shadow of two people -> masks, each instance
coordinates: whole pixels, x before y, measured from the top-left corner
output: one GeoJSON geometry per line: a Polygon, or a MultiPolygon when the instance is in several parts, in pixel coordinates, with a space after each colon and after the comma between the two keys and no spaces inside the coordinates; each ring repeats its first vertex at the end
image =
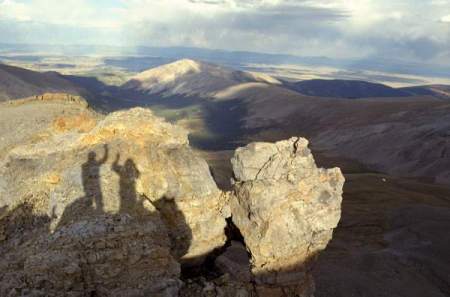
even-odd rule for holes
{"type": "MultiPolygon", "coordinates": [[[[153,201],[143,195],[138,194],[136,188],[136,183],[141,174],[132,158],[126,159],[122,166],[119,164],[120,160],[120,153],[117,153],[115,159],[112,163],[111,168],[119,177],[119,192],[120,206],[116,214],[127,214],[137,219],[155,214],[148,210],[144,205],[145,200],[150,202],[156,209],[162,220],[166,226],[171,243],[175,256],[180,258],[187,253],[191,243],[192,237],[192,231],[187,223],[183,212],[179,209],[175,200],[165,196],[153,201]]],[[[101,167],[106,164],[109,158],[109,149],[108,145],[104,145],[104,151],[103,155],[99,160],[96,152],[89,151],[86,162],[82,164],[81,169],[82,186],[85,194],[65,208],[57,228],[70,223],[80,216],[86,217],[95,216],[106,214],[104,207],[104,198],[101,181],[102,177],[101,172],[101,167]]]]}

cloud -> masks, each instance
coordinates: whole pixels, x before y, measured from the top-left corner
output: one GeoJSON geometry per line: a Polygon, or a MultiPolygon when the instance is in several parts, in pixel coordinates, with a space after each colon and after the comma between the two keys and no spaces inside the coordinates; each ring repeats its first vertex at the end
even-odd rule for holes
{"type": "Polygon", "coordinates": [[[100,7],[93,5],[93,1],[85,0],[66,0],[62,1],[50,0],[30,0],[26,1],[12,0],[0,0],[0,19],[14,21],[22,21],[43,22],[56,25],[69,25],[87,27],[113,27],[119,25],[115,19],[114,10],[109,7],[100,7]]]}
{"type": "Polygon", "coordinates": [[[7,19],[22,21],[25,21],[30,20],[29,10],[29,6],[26,5],[22,3],[17,2],[13,0],[5,0],[2,2],[0,2],[0,18],[7,19]]]}
{"type": "Polygon", "coordinates": [[[449,16],[441,16],[449,14],[450,0],[417,1],[413,3],[408,0],[203,0],[49,0],[0,0],[0,21],[4,24],[0,29],[0,40],[41,41],[43,38],[66,44],[77,44],[91,42],[130,46],[148,45],[153,46],[190,46],[294,54],[310,56],[328,56],[334,58],[360,58],[369,57],[373,59],[388,57],[421,61],[428,63],[449,64],[450,36],[449,16]],[[58,32],[57,37],[51,37],[51,31],[58,32]]]}
{"type": "Polygon", "coordinates": [[[179,4],[174,6],[164,2],[152,4],[155,9],[141,9],[154,1],[142,0],[136,0],[122,8],[123,21],[125,28],[127,44],[169,45],[182,45],[271,52],[300,53],[311,55],[316,54],[319,47],[335,48],[340,33],[335,29],[335,24],[348,17],[345,11],[334,8],[319,6],[309,1],[213,1],[175,1],[179,4]],[[318,39],[323,39],[326,43],[321,45],[318,39]]]}

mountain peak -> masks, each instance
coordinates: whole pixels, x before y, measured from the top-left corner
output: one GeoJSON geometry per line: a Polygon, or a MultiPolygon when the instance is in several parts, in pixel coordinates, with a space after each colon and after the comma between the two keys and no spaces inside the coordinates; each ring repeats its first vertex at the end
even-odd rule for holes
{"type": "Polygon", "coordinates": [[[180,67],[183,67],[195,69],[199,69],[201,65],[201,62],[195,60],[189,59],[181,59],[167,65],[166,66],[172,65],[180,67]]]}
{"type": "Polygon", "coordinates": [[[134,80],[143,81],[148,81],[150,80],[159,83],[168,83],[174,81],[178,78],[186,74],[201,73],[201,63],[190,59],[182,59],[169,64],[164,65],[154,68],[148,70],[140,73],[133,77],[134,80]]]}
{"type": "Polygon", "coordinates": [[[126,89],[132,89],[151,94],[177,95],[181,95],[207,97],[212,97],[217,93],[226,90],[231,87],[247,83],[252,83],[256,82],[270,84],[279,84],[279,81],[267,75],[247,72],[231,69],[223,66],[205,62],[201,62],[189,59],[182,59],[169,64],[164,65],[148,70],[136,75],[122,86],[126,89]]]}

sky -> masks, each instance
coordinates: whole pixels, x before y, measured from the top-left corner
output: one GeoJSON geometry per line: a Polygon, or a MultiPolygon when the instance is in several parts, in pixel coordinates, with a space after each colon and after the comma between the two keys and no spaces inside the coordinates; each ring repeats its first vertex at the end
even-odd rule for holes
{"type": "Polygon", "coordinates": [[[291,54],[303,56],[324,56],[332,58],[373,59],[378,58],[397,59],[439,65],[450,65],[450,0],[238,0],[56,0],[0,0],[0,42],[12,43],[84,44],[95,44],[125,46],[181,46],[291,54]]]}

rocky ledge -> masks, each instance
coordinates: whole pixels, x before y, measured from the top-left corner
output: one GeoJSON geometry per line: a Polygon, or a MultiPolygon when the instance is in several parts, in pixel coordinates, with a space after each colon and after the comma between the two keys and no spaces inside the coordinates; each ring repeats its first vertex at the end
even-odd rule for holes
{"type": "MultiPolygon", "coordinates": [[[[4,149],[0,165],[0,296],[251,296],[312,296],[314,289],[311,268],[319,252],[325,248],[339,220],[344,178],[338,169],[317,169],[306,139],[296,138],[276,143],[254,143],[237,150],[232,161],[235,177],[233,192],[224,192],[218,189],[207,164],[189,146],[186,131],[154,116],[149,110],[139,108],[113,113],[105,117],[82,108],[69,112],[65,106],[65,116],[54,117],[46,127],[34,125],[28,127],[26,139],[15,136],[4,149]],[[193,275],[181,272],[197,270],[203,272],[193,275]]],[[[4,108],[16,108],[15,112],[23,114],[24,104],[4,108]]]]}

